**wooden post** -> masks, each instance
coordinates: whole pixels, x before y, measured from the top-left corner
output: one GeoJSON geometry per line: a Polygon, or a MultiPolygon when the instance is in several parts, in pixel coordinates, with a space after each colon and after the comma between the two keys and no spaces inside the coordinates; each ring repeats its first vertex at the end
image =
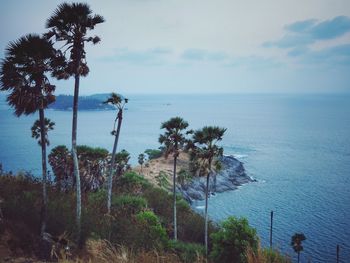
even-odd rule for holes
{"type": "Polygon", "coordinates": [[[271,211],[270,218],[271,216],[270,229],[270,249],[272,249],[272,238],[273,224],[273,211],[271,211]]]}
{"type": "Polygon", "coordinates": [[[336,250],[336,262],[339,263],[339,257],[340,247],[338,243],[336,250]]]}

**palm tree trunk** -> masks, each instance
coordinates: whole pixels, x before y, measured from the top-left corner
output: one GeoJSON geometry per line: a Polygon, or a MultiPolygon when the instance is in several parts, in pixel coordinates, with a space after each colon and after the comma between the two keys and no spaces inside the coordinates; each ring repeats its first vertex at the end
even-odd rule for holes
{"type": "Polygon", "coordinates": [[[81,186],[80,181],[79,166],[77,152],[77,122],[78,106],[79,88],[80,76],[77,72],[75,75],[75,86],[74,90],[73,109],[72,131],[72,152],[74,168],[74,175],[76,179],[76,194],[77,198],[76,215],[78,238],[79,243],[80,243],[81,229],[81,186]]]}
{"type": "Polygon", "coordinates": [[[174,233],[174,240],[177,240],[177,216],[176,199],[176,175],[177,161],[177,157],[175,154],[174,158],[174,162],[173,177],[173,215],[174,233]]]}
{"type": "Polygon", "coordinates": [[[42,188],[43,192],[42,213],[42,217],[41,232],[40,230],[41,235],[42,237],[46,229],[47,211],[48,196],[47,195],[47,171],[46,150],[46,146],[45,125],[45,121],[44,112],[43,108],[40,108],[39,111],[40,126],[41,134],[41,141],[42,161],[42,188]]]}
{"type": "Polygon", "coordinates": [[[117,117],[118,121],[116,134],[115,135],[115,139],[112,154],[111,164],[108,179],[108,198],[107,202],[108,214],[110,214],[111,208],[112,187],[113,181],[113,174],[115,163],[116,152],[119,139],[120,132],[122,121],[123,116],[122,115],[122,109],[119,109],[119,111],[117,117]]]}
{"type": "Polygon", "coordinates": [[[205,201],[205,249],[206,257],[208,257],[208,203],[209,187],[209,183],[210,171],[207,175],[206,184],[205,201]]]}
{"type": "Polygon", "coordinates": [[[300,252],[298,252],[298,263],[300,262],[300,252]]]}

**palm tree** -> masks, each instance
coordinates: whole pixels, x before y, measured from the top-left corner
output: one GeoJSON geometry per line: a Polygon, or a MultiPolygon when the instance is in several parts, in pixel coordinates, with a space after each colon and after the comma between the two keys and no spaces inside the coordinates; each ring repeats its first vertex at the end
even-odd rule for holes
{"type": "Polygon", "coordinates": [[[296,253],[298,254],[298,263],[300,262],[300,252],[303,251],[302,241],[305,241],[306,239],[305,235],[302,233],[295,233],[292,237],[291,241],[291,245],[296,253]]]}
{"type": "Polygon", "coordinates": [[[114,106],[118,109],[117,116],[114,122],[114,125],[112,133],[115,137],[115,139],[112,153],[110,169],[108,179],[108,197],[107,204],[108,212],[110,215],[111,205],[112,188],[113,180],[113,173],[115,165],[116,153],[120,132],[121,127],[123,118],[123,110],[125,106],[126,103],[128,103],[128,99],[121,96],[115,93],[112,93],[108,99],[104,102],[106,104],[110,104],[114,106]],[[117,124],[117,130],[116,127],[116,122],[117,124]]]}
{"type": "Polygon", "coordinates": [[[141,169],[140,173],[142,174],[142,168],[145,161],[145,155],[146,154],[143,153],[139,154],[138,158],[138,162],[140,165],[141,169]]]}
{"type": "Polygon", "coordinates": [[[215,126],[207,126],[203,128],[194,132],[191,144],[192,144],[191,151],[192,156],[197,160],[198,166],[199,169],[206,174],[206,179],[205,202],[205,237],[204,235],[205,243],[205,247],[206,255],[208,255],[208,205],[209,187],[209,183],[210,175],[212,174],[214,166],[216,165],[218,166],[217,161],[216,163],[218,157],[222,156],[223,152],[223,148],[218,146],[216,142],[221,141],[226,129],[215,126]]]}
{"type": "Polygon", "coordinates": [[[188,122],[184,121],[181,117],[174,117],[167,121],[162,123],[161,129],[165,129],[164,134],[160,135],[159,139],[159,143],[164,144],[165,154],[166,158],[170,154],[172,154],[174,159],[173,176],[173,213],[174,235],[174,240],[177,240],[177,230],[176,207],[176,177],[177,159],[179,155],[179,150],[182,149],[186,141],[184,130],[188,127],[188,122]]]}
{"type": "MultiPolygon", "coordinates": [[[[0,90],[5,91],[10,91],[7,100],[8,104],[14,108],[16,116],[29,115],[39,111],[39,122],[36,124],[41,127],[35,131],[40,133],[40,142],[46,142],[45,123],[45,117],[44,110],[51,103],[55,101],[55,97],[53,94],[55,86],[50,84],[46,74],[52,70],[52,63],[55,58],[57,53],[52,44],[49,40],[42,38],[37,35],[31,34],[23,37],[9,44],[6,50],[5,58],[1,64],[0,76],[1,84],[0,90]]],[[[46,149],[46,143],[41,143],[42,159],[42,175],[43,195],[41,235],[45,232],[46,225],[47,195],[47,172],[46,149]]],[[[39,138],[39,133],[36,134],[39,138]]]]}
{"type": "Polygon", "coordinates": [[[81,191],[79,171],[79,166],[77,154],[77,123],[78,103],[80,76],[86,76],[89,71],[86,60],[86,53],[84,48],[85,42],[91,42],[96,45],[100,40],[99,36],[89,37],[87,35],[87,31],[93,29],[98,24],[104,22],[104,18],[99,15],[93,15],[91,10],[88,4],[80,3],[62,3],[57,8],[49,19],[47,20],[46,27],[51,30],[46,35],[47,38],[54,37],[56,41],[63,41],[65,42],[63,54],[66,55],[67,50],[70,50],[70,57],[66,60],[61,60],[58,66],[59,70],[56,70],[54,76],[60,79],[66,79],[73,75],[75,80],[73,106],[72,131],[72,152],[74,167],[74,175],[76,179],[77,197],[77,215],[78,239],[80,239],[81,221],[81,191]]]}
{"type": "MultiPolygon", "coordinates": [[[[32,137],[35,139],[38,139],[38,143],[41,147],[42,141],[41,134],[42,126],[40,120],[36,120],[31,128],[32,133],[32,137]]],[[[48,131],[53,130],[55,125],[56,124],[49,119],[48,118],[44,118],[44,131],[45,137],[44,139],[47,146],[49,146],[50,143],[48,139],[48,131]]]]}

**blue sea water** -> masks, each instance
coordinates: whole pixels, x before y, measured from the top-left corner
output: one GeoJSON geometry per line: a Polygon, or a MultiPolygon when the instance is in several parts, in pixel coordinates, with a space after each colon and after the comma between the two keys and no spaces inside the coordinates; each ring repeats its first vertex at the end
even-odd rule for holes
{"type": "MultiPolygon", "coordinates": [[[[301,257],[303,263],[310,259],[314,262],[335,262],[336,244],[340,245],[341,262],[350,262],[350,95],[240,95],[129,95],[130,101],[124,118],[120,139],[120,149],[127,149],[132,155],[132,163],[136,164],[138,154],[149,148],[157,148],[160,131],[160,123],[174,116],[180,116],[189,122],[193,129],[199,128],[205,125],[218,125],[228,128],[222,143],[226,154],[233,154],[243,162],[248,174],[259,181],[245,185],[234,191],[219,194],[209,200],[209,213],[212,220],[219,221],[231,215],[246,217],[257,230],[263,246],[269,246],[269,234],[270,210],[274,210],[274,231],[273,240],[274,246],[295,257],[290,245],[291,236],[297,232],[303,232],[307,238],[301,257]]],[[[35,174],[40,174],[40,149],[36,141],[30,137],[30,127],[37,116],[16,118],[0,96],[0,160],[3,164],[4,169],[16,171],[20,169],[30,170],[35,174]]],[[[112,150],[113,138],[110,134],[115,116],[113,111],[78,112],[78,143],[102,147],[112,150]]],[[[70,145],[71,129],[71,112],[47,110],[47,116],[56,122],[55,130],[49,133],[51,147],[61,144],[70,145]]],[[[199,207],[204,204],[200,203],[194,204],[199,207]]]]}

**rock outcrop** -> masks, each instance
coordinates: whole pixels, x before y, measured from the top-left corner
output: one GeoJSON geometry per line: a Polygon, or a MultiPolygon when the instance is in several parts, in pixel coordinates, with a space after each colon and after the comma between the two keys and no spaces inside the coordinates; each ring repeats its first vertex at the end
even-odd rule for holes
{"type": "MultiPolygon", "coordinates": [[[[231,190],[235,190],[239,186],[247,183],[256,181],[248,176],[245,171],[245,169],[242,162],[241,162],[232,156],[223,156],[221,159],[222,165],[222,169],[218,173],[214,174],[210,177],[209,189],[211,194],[215,193],[219,193],[231,190]],[[214,179],[216,175],[216,187],[214,184],[214,179]]],[[[191,203],[195,200],[205,200],[206,177],[195,177],[188,183],[177,187],[177,191],[182,194],[187,201],[191,203]]]]}

